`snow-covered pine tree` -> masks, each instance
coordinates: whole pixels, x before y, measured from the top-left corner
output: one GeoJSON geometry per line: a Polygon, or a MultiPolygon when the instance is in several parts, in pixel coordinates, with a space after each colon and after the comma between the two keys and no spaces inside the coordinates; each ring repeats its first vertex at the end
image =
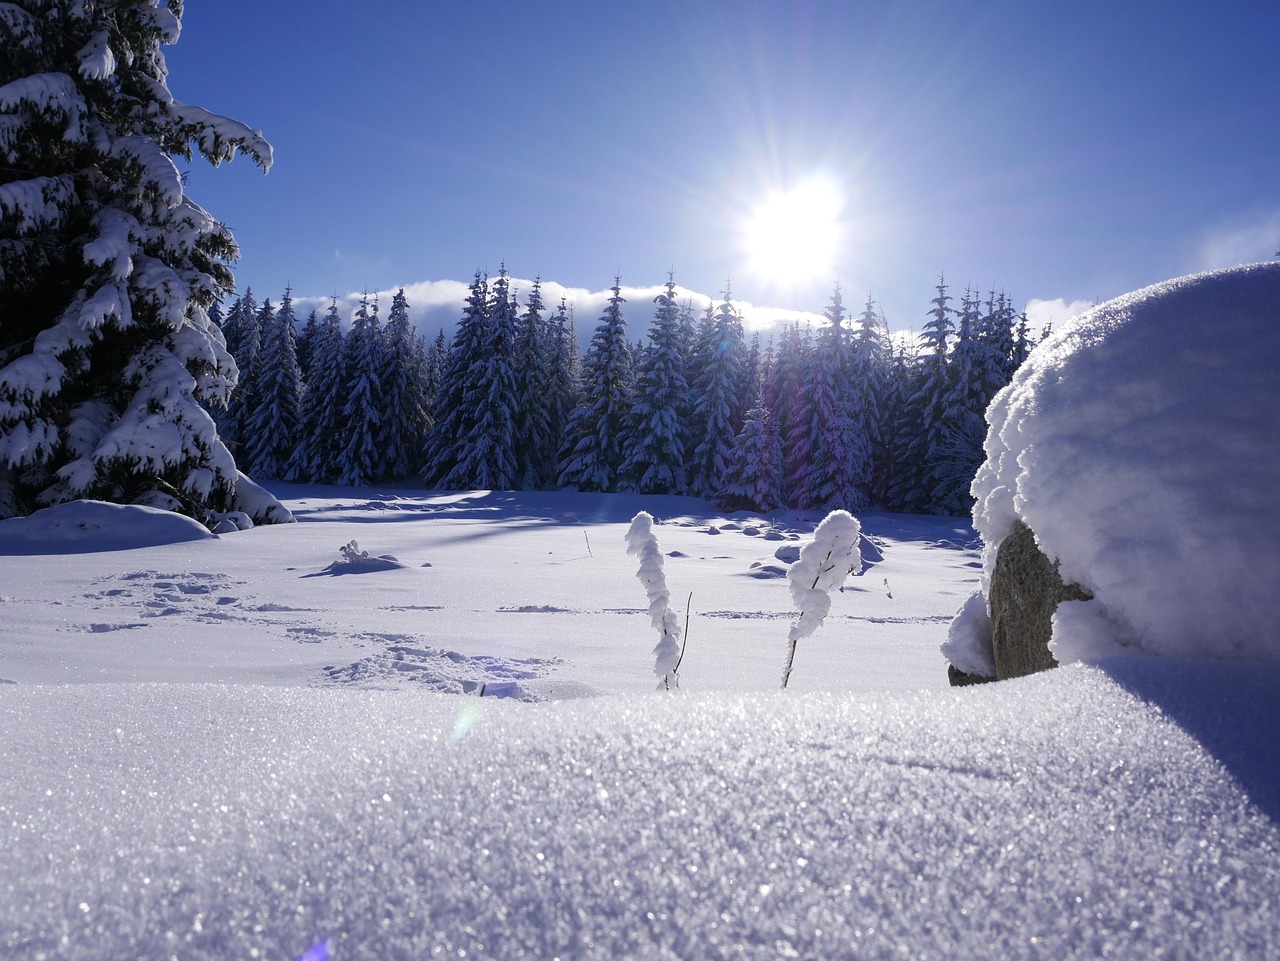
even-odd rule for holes
{"type": "Polygon", "coordinates": [[[559,466],[559,454],[565,445],[570,417],[580,400],[580,371],[578,363],[576,331],[566,299],[562,297],[561,301],[549,325],[549,351],[547,359],[547,430],[546,447],[543,455],[549,470],[542,486],[552,486],[556,483],[559,466]]]}
{"type": "Polygon", "coordinates": [[[825,510],[864,510],[869,500],[866,489],[853,484],[855,463],[860,473],[865,461],[869,460],[869,438],[854,434],[853,400],[849,379],[849,339],[841,289],[837,283],[824,314],[828,324],[819,334],[808,366],[805,387],[810,419],[810,470],[805,491],[807,508],[825,510]]]}
{"type": "Polygon", "coordinates": [[[547,486],[553,479],[556,449],[551,442],[551,386],[553,378],[551,359],[553,350],[551,326],[544,314],[540,280],[536,279],[518,319],[514,344],[515,400],[515,469],[519,488],[527,490],[536,490],[547,486]]]}
{"type": "Polygon", "coordinates": [[[583,362],[581,400],[570,416],[559,474],[559,486],[586,491],[612,491],[617,480],[624,453],[622,447],[629,410],[633,374],[631,353],[626,338],[626,326],[622,308],[625,299],[621,296],[620,279],[616,277],[611,296],[603,313],[583,362]]]}
{"type": "Polygon", "coordinates": [[[778,384],[776,392],[778,406],[775,417],[783,444],[783,495],[786,506],[803,509],[812,501],[809,483],[813,454],[810,406],[806,386],[812,361],[813,339],[810,328],[806,327],[802,334],[797,322],[784,337],[780,346],[775,380],[778,384]]]}
{"type": "Polygon", "coordinates": [[[262,337],[255,370],[255,381],[249,407],[244,411],[241,434],[241,444],[249,473],[263,478],[292,480],[296,478],[287,468],[300,439],[302,376],[297,359],[296,338],[296,320],[292,305],[291,290],[286,289],[279,309],[272,314],[266,309],[270,301],[264,302],[261,332],[262,337]]]}
{"type": "Polygon", "coordinates": [[[680,308],[676,302],[674,279],[670,274],[665,289],[654,298],[655,316],[649,331],[649,343],[640,355],[634,393],[634,400],[627,426],[627,436],[623,444],[625,455],[620,471],[622,485],[643,493],[666,494],[683,492],[685,486],[684,465],[687,438],[680,414],[689,390],[684,378],[680,336],[680,308]]]}
{"type": "Polygon", "coordinates": [[[296,446],[286,471],[290,477],[315,483],[335,483],[339,476],[339,458],[345,443],[343,404],[348,382],[346,336],[343,330],[337,302],[334,298],[321,324],[313,346],[314,361],[301,406],[300,443],[296,446]]]}
{"type": "MultiPolygon", "coordinates": [[[[438,416],[438,410],[448,348],[448,344],[445,332],[441,329],[429,347],[423,345],[425,352],[423,360],[424,408],[427,415],[426,431],[428,435],[438,416]]],[[[423,452],[419,451],[419,461],[423,452]]]]}
{"type": "Polygon", "coordinates": [[[310,312],[297,337],[297,356],[304,384],[309,380],[314,359],[315,346],[319,338],[321,327],[321,321],[317,311],[313,308],[310,312]]]}
{"type": "Polygon", "coordinates": [[[346,340],[347,353],[346,362],[348,377],[342,397],[343,446],[337,462],[338,484],[361,488],[385,477],[385,462],[379,441],[382,430],[383,417],[381,376],[385,352],[376,298],[371,305],[366,293],[362,298],[354,316],[352,329],[346,340]]]}
{"type": "Polygon", "coordinates": [[[869,294],[859,317],[850,347],[847,379],[852,435],[858,445],[852,453],[849,464],[851,486],[863,493],[863,509],[877,500],[875,485],[876,464],[882,458],[884,443],[883,407],[887,359],[887,350],[883,319],[869,294]]]}
{"type": "Polygon", "coordinates": [[[897,509],[909,512],[940,512],[932,497],[938,481],[934,467],[935,452],[941,452],[945,444],[943,427],[946,397],[951,387],[947,349],[955,327],[952,320],[956,312],[949,304],[952,299],[948,294],[945,277],[940,276],[929,317],[919,336],[920,354],[913,391],[907,401],[907,414],[903,424],[907,432],[904,445],[904,456],[899,465],[896,496],[897,509]]]}
{"type": "Polygon", "coordinates": [[[742,431],[736,439],[731,469],[727,473],[725,482],[713,498],[714,504],[728,511],[746,510],[764,513],[782,507],[782,446],[772,415],[763,403],[759,402],[747,413],[742,431]]]}
{"type": "Polygon", "coordinates": [[[691,466],[690,491],[700,496],[710,496],[720,488],[733,455],[733,445],[741,426],[747,403],[747,353],[741,316],[732,304],[730,292],[727,287],[706,331],[700,352],[703,365],[696,384],[697,405],[692,422],[698,432],[691,439],[694,449],[691,466]]]}
{"type": "Polygon", "coordinates": [[[382,370],[382,420],[379,440],[385,476],[390,479],[404,479],[417,470],[426,431],[426,386],[423,381],[422,353],[416,332],[410,320],[408,304],[404,289],[400,288],[393,297],[392,304],[383,333],[385,352],[382,370]]]}
{"type": "Polygon", "coordinates": [[[435,422],[429,431],[424,453],[425,464],[423,476],[428,486],[447,489],[451,487],[462,455],[462,441],[471,431],[471,413],[466,406],[468,395],[472,391],[471,376],[473,365],[482,364],[487,343],[487,325],[489,294],[487,275],[477,271],[470,286],[465,308],[447,353],[437,401],[435,422]]]}
{"type": "Polygon", "coordinates": [[[981,312],[977,295],[967,289],[962,300],[955,340],[948,359],[948,387],[942,399],[938,436],[930,450],[928,466],[932,487],[930,494],[933,511],[949,514],[968,513],[972,506],[969,487],[982,460],[985,435],[986,379],[983,375],[987,360],[987,348],[980,339],[981,312]]]}
{"type": "Polygon", "coordinates": [[[472,489],[509,490],[515,488],[515,393],[514,344],[517,309],[504,265],[491,288],[484,316],[480,347],[467,371],[461,404],[464,411],[456,464],[441,486],[451,489],[472,489]]]}
{"type": "Polygon", "coordinates": [[[918,430],[918,410],[912,405],[921,379],[920,372],[921,363],[913,347],[902,338],[889,346],[883,397],[883,443],[877,464],[875,480],[876,502],[887,510],[908,512],[913,509],[919,510],[919,465],[912,457],[912,443],[918,430]]]}
{"type": "Polygon", "coordinates": [[[238,252],[230,231],[188,198],[172,157],[190,158],[193,147],[215,165],[243,152],[266,170],[272,150],[259,133],[239,123],[178,102],[169,95],[162,45],[178,41],[181,3],[158,6],[154,0],[29,0],[0,6],[0,296],[5,316],[0,329],[0,518],[26,514],[41,507],[77,498],[160,503],[202,520],[234,504],[237,468],[206,408],[222,406],[235,382],[235,366],[206,310],[234,286],[227,264],[238,252]]]}

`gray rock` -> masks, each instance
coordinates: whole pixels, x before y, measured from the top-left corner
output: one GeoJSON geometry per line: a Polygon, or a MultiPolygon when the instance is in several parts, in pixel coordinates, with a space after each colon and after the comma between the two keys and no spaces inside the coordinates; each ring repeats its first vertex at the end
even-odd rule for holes
{"type": "Polygon", "coordinates": [[[988,594],[992,623],[993,648],[998,680],[1031,674],[1058,666],[1048,647],[1051,634],[1051,618],[1058,604],[1065,600],[1090,600],[1093,596],[1077,585],[1064,583],[1054,562],[1041,551],[1030,528],[1020,521],[1000,544],[988,594]]]}

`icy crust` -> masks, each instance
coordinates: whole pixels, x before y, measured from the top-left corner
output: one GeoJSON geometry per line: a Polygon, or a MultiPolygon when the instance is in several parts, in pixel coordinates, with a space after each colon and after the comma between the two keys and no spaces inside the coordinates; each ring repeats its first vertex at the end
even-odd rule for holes
{"type": "Polygon", "coordinates": [[[1077,667],[980,691],[911,697],[765,696],[611,698],[546,706],[394,693],[180,685],[0,686],[0,824],[0,953],[9,961],[61,958],[294,959],[322,939],[344,961],[429,958],[680,958],[1211,958],[1280,956],[1280,836],[1272,823],[1180,726],[1091,667],[1077,667]]]}
{"type": "Polygon", "coordinates": [[[985,541],[984,594],[993,569],[996,548],[1018,518],[1028,523],[1046,555],[1059,562],[1063,579],[1085,587],[1097,600],[1073,603],[1059,616],[1051,647],[1060,662],[1103,653],[1121,643],[1164,654],[1280,658],[1280,621],[1274,582],[1280,563],[1280,514],[1275,509],[1276,478],[1280,476],[1280,408],[1275,399],[1280,366],[1280,262],[1243,267],[1168,281],[1105,303],[1072,320],[1039,346],[988,410],[987,458],[973,483],[975,526],[985,541]]]}

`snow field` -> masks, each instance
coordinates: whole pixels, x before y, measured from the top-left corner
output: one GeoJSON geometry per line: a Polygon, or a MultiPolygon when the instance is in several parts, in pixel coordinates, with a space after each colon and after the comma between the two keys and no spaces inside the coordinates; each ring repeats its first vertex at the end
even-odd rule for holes
{"type": "Polygon", "coordinates": [[[0,766],[12,775],[0,781],[0,951],[14,961],[48,957],[294,958],[322,938],[341,959],[446,957],[549,958],[1035,958],[1268,957],[1280,949],[1280,918],[1274,913],[1280,836],[1209,755],[1171,720],[1094,668],[1076,667],[986,690],[908,695],[781,694],[613,697],[534,705],[418,693],[204,685],[11,686],[0,691],[0,766]]]}

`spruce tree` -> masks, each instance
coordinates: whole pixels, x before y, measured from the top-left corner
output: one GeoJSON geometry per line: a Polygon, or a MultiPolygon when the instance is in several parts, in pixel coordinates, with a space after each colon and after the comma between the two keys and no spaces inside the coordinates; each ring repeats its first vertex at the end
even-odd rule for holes
{"type": "Polygon", "coordinates": [[[362,298],[353,320],[352,330],[346,341],[347,352],[346,363],[348,377],[342,397],[343,444],[337,463],[338,483],[346,486],[365,487],[385,476],[385,462],[380,442],[383,426],[383,401],[381,374],[385,353],[376,298],[371,305],[366,294],[362,298]]]}
{"type": "Polygon", "coordinates": [[[720,489],[713,497],[714,504],[728,511],[746,510],[763,513],[782,507],[782,445],[772,416],[764,403],[757,403],[746,415],[742,431],[735,440],[732,464],[720,489]]]}
{"type": "Polygon", "coordinates": [[[475,391],[472,381],[473,371],[481,370],[486,349],[489,290],[487,276],[477,270],[470,288],[463,314],[446,355],[440,389],[437,396],[435,421],[428,433],[424,454],[423,476],[428,486],[449,489],[464,479],[456,471],[463,453],[462,444],[471,431],[473,417],[466,404],[475,391]]]}
{"type": "Polygon", "coordinates": [[[691,493],[709,497],[720,488],[732,457],[734,441],[740,429],[745,412],[748,381],[747,351],[741,317],[731,302],[730,292],[727,288],[721,301],[704,330],[700,353],[703,366],[699,373],[696,390],[697,402],[693,419],[695,433],[691,442],[694,446],[690,483],[691,493]]]}
{"type": "Polygon", "coordinates": [[[625,455],[620,471],[623,486],[643,493],[666,494],[683,492],[685,486],[684,465],[687,438],[680,412],[688,391],[684,376],[680,337],[680,308],[676,302],[674,280],[669,276],[665,290],[653,299],[657,307],[649,332],[649,343],[641,353],[624,447],[625,455]]]}
{"type": "Polygon", "coordinates": [[[419,464],[419,456],[425,437],[427,421],[426,404],[426,386],[423,380],[422,354],[415,329],[411,323],[406,295],[402,287],[394,296],[383,336],[385,352],[382,368],[382,419],[379,440],[385,478],[402,479],[415,472],[419,464]]]}
{"type": "Polygon", "coordinates": [[[188,198],[173,158],[190,159],[194,149],[216,166],[240,151],[267,170],[272,150],[258,131],[171,98],[162,46],[178,41],[182,4],[159,6],[152,0],[30,0],[4,4],[0,24],[0,298],[0,518],[27,514],[41,507],[77,498],[162,504],[205,521],[234,505],[237,467],[206,408],[224,405],[235,382],[234,365],[206,311],[234,287],[227,263],[238,253],[231,232],[188,198]]]}
{"type": "Polygon", "coordinates": [[[945,445],[944,420],[946,398],[951,386],[948,358],[948,347],[955,328],[952,319],[957,312],[948,305],[952,299],[947,292],[945,278],[940,276],[929,317],[919,337],[920,363],[915,367],[911,393],[908,397],[902,426],[907,433],[897,475],[894,496],[898,509],[910,512],[944,513],[934,501],[933,493],[938,484],[940,471],[945,470],[940,461],[945,445]]]}
{"type": "Polygon", "coordinates": [[[567,428],[559,475],[559,486],[582,491],[612,491],[617,481],[624,454],[622,444],[629,415],[630,396],[633,374],[631,353],[626,338],[626,327],[621,304],[626,303],[620,292],[620,278],[615,278],[612,293],[583,361],[581,399],[571,416],[567,428]]]}
{"type": "Polygon", "coordinates": [[[515,469],[519,488],[530,490],[541,489],[552,481],[557,447],[552,447],[551,418],[553,373],[551,369],[553,347],[551,326],[544,314],[545,309],[541,295],[540,281],[536,279],[518,319],[514,345],[515,397],[515,469]]]}
{"type": "Polygon", "coordinates": [[[265,302],[262,315],[261,340],[251,405],[243,414],[242,445],[249,473],[268,479],[295,479],[287,467],[299,440],[301,412],[302,378],[296,351],[296,323],[290,290],[286,288],[281,306],[274,314],[269,311],[269,301],[265,302]]]}
{"type": "Polygon", "coordinates": [[[509,280],[504,266],[491,289],[491,297],[486,306],[479,352],[473,359],[466,376],[466,385],[461,402],[464,412],[457,462],[443,486],[453,489],[509,490],[515,488],[515,387],[514,348],[517,306],[509,288],[509,280]]]}
{"type": "Polygon", "coordinates": [[[556,484],[559,467],[559,455],[565,444],[569,422],[573,411],[578,405],[580,394],[580,372],[577,357],[577,336],[566,300],[562,297],[556,312],[551,319],[548,334],[550,339],[547,363],[547,435],[543,454],[549,471],[542,486],[550,486],[556,484]]]}
{"type": "Polygon", "coordinates": [[[343,412],[343,403],[348,381],[346,339],[335,297],[320,325],[313,347],[314,362],[304,393],[300,418],[300,442],[295,448],[286,471],[290,478],[316,483],[334,483],[339,478],[339,458],[345,443],[343,412]]]}

